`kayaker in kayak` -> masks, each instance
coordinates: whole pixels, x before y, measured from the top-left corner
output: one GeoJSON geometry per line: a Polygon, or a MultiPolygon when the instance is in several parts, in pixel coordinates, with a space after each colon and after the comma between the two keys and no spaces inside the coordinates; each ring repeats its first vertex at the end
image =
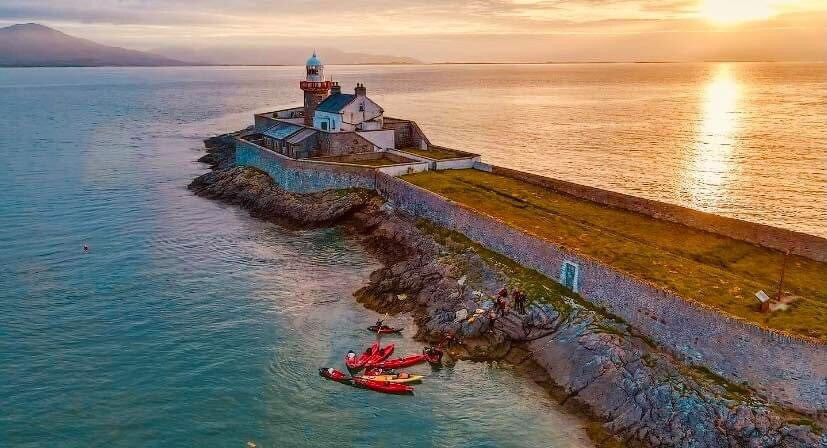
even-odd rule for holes
{"type": "Polygon", "coordinates": [[[435,347],[429,346],[423,349],[423,355],[428,363],[433,364],[440,364],[443,354],[441,350],[435,347]]]}
{"type": "Polygon", "coordinates": [[[374,332],[380,334],[390,334],[402,332],[402,328],[396,328],[384,325],[382,320],[379,320],[375,325],[367,327],[368,331],[374,332]]]}
{"type": "Polygon", "coordinates": [[[323,367],[319,369],[319,375],[330,380],[346,384],[350,384],[353,379],[343,372],[337,370],[333,368],[325,368],[323,367]]]}

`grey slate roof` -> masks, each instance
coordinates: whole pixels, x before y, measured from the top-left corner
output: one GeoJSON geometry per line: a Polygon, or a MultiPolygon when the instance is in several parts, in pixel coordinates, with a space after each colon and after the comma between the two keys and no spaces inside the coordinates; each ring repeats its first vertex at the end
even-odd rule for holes
{"type": "Polygon", "coordinates": [[[343,94],[334,94],[329,96],[317,106],[316,110],[332,113],[337,113],[339,112],[356,98],[356,94],[343,94]]]}
{"type": "Polygon", "coordinates": [[[282,140],[291,135],[304,128],[303,127],[287,123],[279,123],[273,127],[263,132],[263,135],[273,138],[273,139],[282,140]]]}
{"type": "Polygon", "coordinates": [[[286,143],[291,144],[296,144],[301,142],[307,138],[317,133],[317,130],[311,129],[306,128],[301,131],[293,135],[286,139],[286,143]]]}

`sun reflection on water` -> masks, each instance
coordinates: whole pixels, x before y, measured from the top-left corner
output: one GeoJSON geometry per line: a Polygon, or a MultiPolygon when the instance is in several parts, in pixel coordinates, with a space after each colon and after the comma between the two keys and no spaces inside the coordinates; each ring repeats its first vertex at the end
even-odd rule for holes
{"type": "Polygon", "coordinates": [[[738,127],[739,84],[733,75],[730,64],[721,64],[718,68],[711,82],[706,86],[701,121],[698,127],[696,141],[691,156],[691,160],[685,180],[684,191],[688,192],[693,206],[703,209],[714,208],[727,193],[728,186],[733,178],[733,153],[738,127]]]}

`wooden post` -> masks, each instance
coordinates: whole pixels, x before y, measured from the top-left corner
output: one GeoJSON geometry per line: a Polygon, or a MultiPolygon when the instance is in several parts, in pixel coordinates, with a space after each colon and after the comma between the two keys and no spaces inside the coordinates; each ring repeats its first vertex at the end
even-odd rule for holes
{"type": "Polygon", "coordinates": [[[789,250],[785,252],[785,253],[780,274],[777,296],[776,294],[776,301],[780,301],[783,291],[783,285],[785,272],[789,255],[789,250]]]}

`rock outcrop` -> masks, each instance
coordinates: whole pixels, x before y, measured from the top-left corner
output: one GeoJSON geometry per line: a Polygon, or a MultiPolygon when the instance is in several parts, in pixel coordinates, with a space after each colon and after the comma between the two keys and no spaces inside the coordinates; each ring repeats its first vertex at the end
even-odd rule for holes
{"type": "Polygon", "coordinates": [[[765,403],[746,386],[733,384],[707,371],[682,364],[639,335],[623,321],[570,294],[551,281],[473,243],[462,235],[414,219],[392,208],[372,192],[363,190],[336,191],[306,195],[292,194],[279,189],[265,173],[251,168],[230,168],[231,150],[218,140],[213,140],[210,162],[216,169],[196,179],[189,187],[197,194],[241,205],[258,217],[302,225],[341,225],[363,241],[385,263],[355,295],[361,304],[381,312],[411,312],[416,317],[420,338],[434,342],[454,334],[449,353],[452,357],[478,360],[503,359],[535,373],[539,382],[546,382],[553,395],[568,408],[587,413],[606,430],[597,439],[608,446],[681,447],[827,447],[827,434],[811,420],[765,403]],[[485,312],[472,319],[456,318],[485,307],[488,294],[509,283],[528,290],[533,301],[524,316],[511,312],[493,319],[485,312]]]}
{"type": "Polygon", "coordinates": [[[300,195],[284,191],[277,186],[267,174],[254,168],[233,167],[228,169],[212,171],[197,178],[189,185],[190,189],[200,196],[236,204],[250,210],[253,216],[282,223],[301,226],[318,226],[338,222],[364,205],[374,194],[368,190],[356,190],[330,191],[300,195]]]}
{"type": "Polygon", "coordinates": [[[296,194],[285,191],[278,187],[267,174],[254,168],[244,167],[235,167],[232,160],[234,152],[233,142],[222,135],[204,141],[208,153],[198,161],[210,164],[213,170],[193,180],[188,187],[197,195],[239,205],[249,210],[253,216],[295,226],[319,226],[338,222],[364,206],[374,195],[371,191],[355,189],[331,191],[309,194],[296,194]]]}

